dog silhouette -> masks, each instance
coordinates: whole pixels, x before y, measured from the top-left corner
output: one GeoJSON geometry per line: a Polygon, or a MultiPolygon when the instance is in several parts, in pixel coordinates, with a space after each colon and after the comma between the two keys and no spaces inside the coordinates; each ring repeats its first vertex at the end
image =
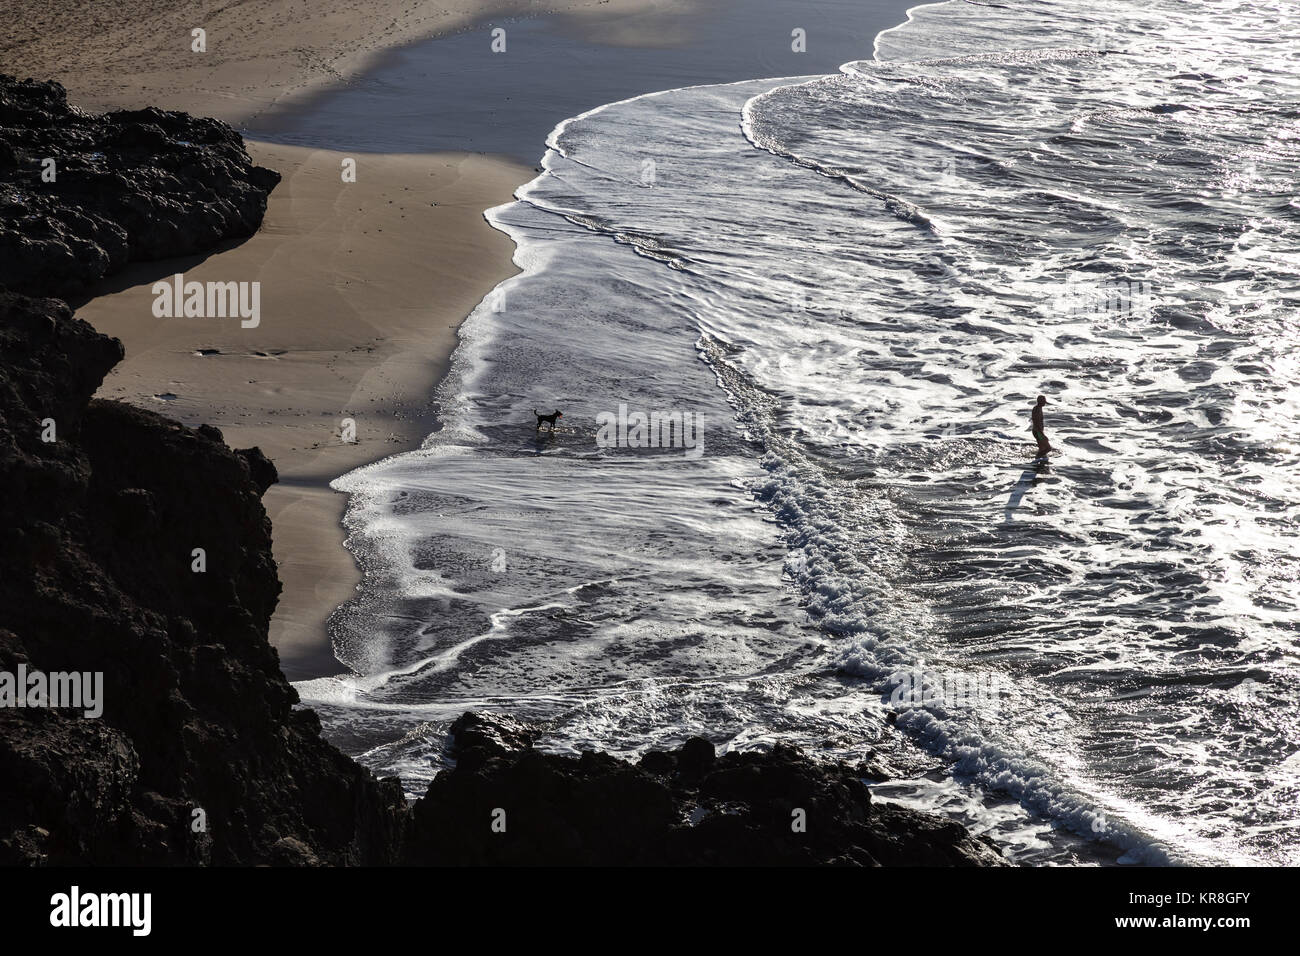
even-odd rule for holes
{"type": "Polygon", "coordinates": [[[549,424],[552,433],[557,421],[562,416],[562,412],[558,410],[549,415],[538,414],[534,408],[533,413],[537,419],[536,430],[540,430],[541,426],[544,422],[549,424]]]}

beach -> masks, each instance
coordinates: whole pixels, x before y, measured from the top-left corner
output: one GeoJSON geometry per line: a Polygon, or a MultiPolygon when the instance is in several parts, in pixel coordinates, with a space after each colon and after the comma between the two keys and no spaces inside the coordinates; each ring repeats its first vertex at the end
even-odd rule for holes
{"type": "MultiPolygon", "coordinates": [[[[329,576],[329,560],[301,561],[318,543],[283,537],[277,547],[264,498],[281,476],[260,447],[231,448],[236,431],[269,447],[287,470],[315,455],[327,471],[345,466],[327,448],[389,442],[434,427],[421,408],[392,399],[405,388],[428,389],[432,297],[454,304],[494,252],[476,211],[492,192],[463,176],[463,156],[348,157],[326,151],[254,147],[259,166],[232,127],[209,118],[152,110],[91,113],[71,104],[59,83],[0,76],[0,160],[6,172],[0,239],[0,504],[6,527],[0,559],[0,763],[10,784],[0,807],[0,867],[167,867],[166,891],[174,892],[182,867],[357,867],[514,864],[623,865],[809,864],[1003,866],[997,846],[921,811],[875,806],[863,777],[890,773],[882,763],[830,765],[794,749],[722,754],[702,735],[632,761],[592,752],[578,759],[539,750],[544,724],[466,711],[450,729],[456,763],[420,800],[421,779],[381,778],[337,749],[358,741],[334,736],[299,688],[355,679],[365,672],[289,683],[268,637],[282,589],[283,550],[300,577],[329,576]],[[127,348],[73,312],[86,305],[136,343],[140,362],[111,377],[127,348]],[[384,240],[425,201],[437,211],[422,232],[384,240]],[[512,837],[480,825],[487,807],[510,807],[512,837]],[[394,260],[424,280],[419,295],[386,280],[394,260]],[[774,779],[801,805],[772,805],[774,779]],[[144,312],[169,335],[140,334],[144,312]],[[537,790],[539,767],[560,789],[537,790]],[[202,420],[215,410],[225,430],[202,420]],[[58,173],[32,178],[33,164],[58,173]]],[[[451,434],[460,400],[453,387],[473,357],[474,316],[524,311],[491,298],[460,325],[458,355],[438,396],[438,424],[425,447],[451,434]]],[[[315,476],[303,470],[302,498],[271,510],[329,529],[328,505],[309,500],[315,476]]],[[[131,902],[134,935],[150,935],[151,889],[131,902]]],[[[54,927],[75,924],[59,912],[68,897],[42,889],[54,927]]],[[[549,439],[524,433],[513,407],[499,427],[538,446],[549,439]]],[[[349,543],[371,588],[375,583],[365,548],[349,543]]],[[[452,496],[500,478],[487,468],[452,496]]],[[[508,163],[487,173],[509,183],[518,171],[508,163]]],[[[82,905],[82,926],[107,922],[82,905]]],[[[411,451],[349,472],[355,478],[411,451]]]]}
{"type": "Polygon", "coordinates": [[[217,7],[142,3],[125,13],[96,4],[74,15],[72,4],[54,7],[55,25],[13,14],[0,45],[5,70],[63,82],[72,103],[90,110],[162,108],[215,117],[242,127],[253,160],[282,174],[261,229],[247,241],[190,259],[132,265],[73,303],[93,326],[122,340],[127,354],[99,393],[163,412],[191,425],[216,425],[233,447],[260,446],[279,469],[279,483],[266,494],[283,591],[269,634],[290,680],[303,680],[340,673],[325,622],[353,594],[360,577],[339,522],[347,501],[329,483],[352,468],[417,445],[435,426],[432,393],[457,343],[456,326],[497,283],[515,272],[512,242],[482,217],[531,178],[552,124],[600,103],[670,86],[832,68],[868,41],[849,35],[819,39],[815,59],[791,53],[787,12],[780,2],[705,8],[678,0],[604,0],[555,3],[542,15],[522,0],[485,5],[459,0],[429,8],[385,1],[367,8],[264,0],[217,7]],[[186,281],[260,282],[263,317],[255,329],[231,320],[160,320],[152,314],[152,283],[181,272],[186,281]],[[494,73],[486,30],[497,20],[509,24],[512,70],[494,73]],[[437,35],[442,74],[424,79],[404,73],[404,62],[425,71],[427,49],[410,43],[437,35]],[[206,53],[191,50],[190,30],[206,29],[206,53]],[[344,160],[357,161],[355,181],[344,182],[344,160]],[[355,441],[344,441],[345,418],[355,421],[355,441]],[[738,37],[732,31],[739,15],[752,21],[738,37]],[[368,99],[376,70],[381,100],[368,99]],[[476,89],[471,109],[464,87],[476,89]]]}
{"type": "Polygon", "coordinates": [[[364,83],[324,96],[283,135],[347,141],[366,116],[409,116],[410,124],[380,128],[386,148],[473,143],[507,153],[524,122],[548,142],[541,174],[488,218],[515,241],[521,273],[501,286],[506,308],[479,307],[463,326],[440,428],[423,447],[343,476],[350,547],[367,573],[332,631],[349,676],[296,685],[332,737],[380,775],[431,786],[447,753],[438,732],[472,707],[546,722],[546,748],[638,754],[700,733],[740,750],[780,741],[850,760],[872,748],[899,770],[875,792],[987,826],[1024,863],[1285,859],[1274,828],[1288,818],[1280,789],[1256,769],[1295,748],[1267,727],[1294,681],[1263,649],[1291,641],[1296,600],[1261,567],[1294,568],[1293,510],[1291,328],[1280,263],[1294,237],[1293,172],[1267,144],[1289,127],[1294,51],[1282,43],[1256,63],[1271,13],[1228,24],[1215,4],[1159,3],[1177,53],[1155,43],[1168,32],[1134,24],[1100,37],[1087,17],[1058,4],[836,7],[833,33],[782,3],[748,2],[742,31],[716,6],[685,45],[653,54],[567,46],[543,27],[511,27],[517,81],[494,73],[475,35],[447,38],[390,58],[364,83]],[[460,126],[426,123],[447,74],[496,92],[460,126]],[[1028,430],[1036,396],[1047,396],[1046,431],[1057,454],[1040,461],[1028,430]],[[1177,173],[1150,161],[1171,139],[1196,143],[1177,173]],[[1219,795],[1237,785],[1258,796],[1264,823],[1219,795]],[[1225,31],[1222,64],[1190,39],[1209,27],[1225,31]],[[941,690],[943,708],[907,706],[906,687],[941,690]],[[555,433],[534,434],[531,409],[564,411],[555,433]],[[807,27],[808,55],[790,54],[792,22],[807,27]],[[1173,729],[1189,713],[1211,738],[1173,729]],[[1118,155],[1146,157],[1115,179],[1118,155]],[[1223,772],[1189,774],[1207,754],[1223,772]],[[725,63],[746,42],[757,55],[725,63]]]}
{"type": "Polygon", "coordinates": [[[24,6],[0,0],[0,505],[8,528],[0,540],[0,765],[15,792],[0,802],[0,865],[768,864],[1111,866],[1294,864],[1300,580],[1295,282],[1300,57],[1282,7],[1181,0],[919,4],[898,0],[512,0],[432,6],[272,0],[24,6]],[[94,688],[76,695],[14,690],[38,672],[94,688]]]}
{"type": "MultiPolygon", "coordinates": [[[[186,423],[218,426],[232,447],[258,446],[277,466],[280,481],[265,496],[283,589],[270,634],[290,679],[306,679],[339,672],[324,624],[331,611],[351,595],[359,576],[339,523],[346,499],[328,488],[330,480],[359,465],[415,445],[433,429],[432,392],[456,344],[456,326],[482,297],[513,271],[511,242],[484,222],[482,211],[503,202],[535,173],[522,163],[474,153],[346,153],[245,140],[253,161],[282,173],[261,231],[246,241],[202,257],[130,266],[75,303],[82,318],[125,343],[126,355],[99,393],[161,411],[186,423]],[[188,281],[261,282],[263,319],[256,329],[204,321],[159,321],[152,312],[152,282],[181,271],[188,281]],[[357,159],[355,182],[344,182],[343,159],[357,159]],[[355,441],[343,441],[344,418],[355,421],[355,441]]],[[[396,45],[530,10],[523,0],[484,5],[462,0],[423,7],[387,0],[366,6],[261,0],[225,5],[148,2],[128,6],[55,4],[42,20],[5,1],[0,61],[5,71],[64,83],[71,102],[90,110],[161,108],[242,124],[269,107],[348,80],[396,45]],[[190,31],[206,29],[207,52],[193,52],[190,31]]],[[[574,28],[597,32],[609,43],[661,43],[664,17],[682,5],[654,0],[554,3],[552,10],[569,14],[574,28]],[[621,14],[617,31],[600,25],[612,13],[621,14]]]]}
{"type": "Polygon", "coordinates": [[[341,153],[249,143],[253,161],[283,173],[260,233],[234,248],[202,259],[136,264],[78,310],[83,319],[126,343],[127,357],[104,383],[99,394],[151,408],[191,425],[215,424],[232,447],[258,446],[276,464],[280,480],[264,496],[284,591],[272,622],[272,638],[290,678],[322,676],[338,669],[325,637],[325,619],[352,591],[359,576],[351,556],[341,547],[343,496],[330,491],[328,482],[352,468],[417,443],[434,428],[430,397],[456,343],[456,326],[484,294],[512,272],[510,241],[485,223],[481,210],[506,200],[530,170],[493,158],[452,154],[360,157],[356,183],[341,182],[341,153]],[[262,283],[261,318],[256,328],[245,328],[235,319],[160,321],[152,314],[152,283],[179,271],[190,281],[254,281],[262,283]]]}

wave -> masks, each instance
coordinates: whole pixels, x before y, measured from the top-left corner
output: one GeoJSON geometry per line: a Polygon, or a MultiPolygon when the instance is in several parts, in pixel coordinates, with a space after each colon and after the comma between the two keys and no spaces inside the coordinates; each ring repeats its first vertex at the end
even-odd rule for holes
{"type": "Polygon", "coordinates": [[[890,798],[935,800],[1033,863],[1093,858],[1063,831],[1119,851],[1122,863],[1289,858],[1284,825],[1298,778],[1284,758],[1300,746],[1287,722],[1298,679],[1287,663],[1297,621],[1291,472],[1300,450],[1285,437],[1299,407],[1300,371],[1286,344],[1297,330],[1286,260],[1296,237],[1287,170],[1295,154],[1295,52],[1258,48],[1282,8],[1158,2],[1079,11],[1047,2],[927,4],[875,39],[875,61],[852,61],[838,75],[678,89],[608,104],[561,123],[550,136],[541,174],[487,219],[515,239],[520,270],[473,311],[439,397],[447,424],[420,449],[347,475],[349,543],[367,576],[362,592],[333,622],[339,656],[357,676],[298,687],[331,729],[376,768],[422,784],[440,745],[432,728],[468,705],[513,709],[548,722],[548,747],[636,752],[703,732],[734,748],[787,740],[843,757],[882,752],[902,771],[890,798]],[[702,420],[704,448],[609,446],[594,423],[629,409],[702,420]],[[898,709],[898,675],[1000,681],[992,699],[898,709]],[[1023,408],[1036,392],[1049,391],[1066,456],[1041,469],[1027,463],[1023,408]],[[1251,109],[1212,111],[1201,75],[1220,75],[1251,109]],[[527,408],[563,407],[565,426],[552,438],[530,433],[527,408]],[[934,794],[934,759],[971,799],[934,794]],[[1213,52],[1200,38],[1227,23],[1213,52]]]}

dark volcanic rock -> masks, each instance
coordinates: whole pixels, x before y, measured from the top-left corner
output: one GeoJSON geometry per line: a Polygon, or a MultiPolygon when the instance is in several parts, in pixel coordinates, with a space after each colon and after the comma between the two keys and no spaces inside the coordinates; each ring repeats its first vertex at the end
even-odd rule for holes
{"type": "Polygon", "coordinates": [[[531,746],[536,738],[536,729],[520,720],[502,715],[482,715],[472,711],[465,713],[452,724],[449,731],[453,739],[458,761],[463,764],[471,760],[482,762],[492,757],[517,752],[531,746]]]}
{"type": "Polygon", "coordinates": [[[716,759],[716,754],[713,744],[705,738],[693,737],[684,743],[677,755],[676,768],[679,775],[685,780],[698,781],[704,778],[714,766],[716,759]]]}
{"type": "MultiPolygon", "coordinates": [[[[0,707],[0,863],[372,863],[395,861],[407,813],[400,783],[375,779],[323,739],[314,712],[293,710],[298,697],[283,677],[266,631],[280,591],[261,494],[278,478],[274,466],[257,448],[233,452],[210,425],[192,430],[150,412],[90,397],[123,354],[122,345],[74,318],[65,303],[0,290],[0,671],[102,673],[102,717],[70,709],[0,707]]],[[[131,261],[190,253],[257,229],[278,174],[252,166],[236,133],[222,123],[154,110],[91,115],[67,106],[61,86],[0,77],[0,283],[14,290],[65,295],[131,261]],[[44,159],[54,159],[55,179],[43,180],[44,159]]]]}
{"type": "Polygon", "coordinates": [[[29,294],[65,296],[133,261],[167,258],[205,250],[223,240],[251,235],[263,219],[268,195],[281,178],[274,171],[252,165],[238,133],[220,121],[153,109],[93,115],[67,105],[63,87],[55,82],[22,81],[0,73],[0,286],[29,294]]]}
{"type": "Polygon", "coordinates": [[[601,753],[586,752],[578,758],[544,754],[522,746],[510,753],[500,741],[532,736],[492,715],[474,714],[461,718],[474,726],[473,760],[464,760],[462,731],[454,737],[456,768],[438,773],[425,796],[414,805],[405,858],[408,864],[529,865],[894,865],[995,866],[1005,864],[993,844],[972,837],[959,823],[900,807],[876,804],[856,771],[844,765],[817,762],[795,749],[779,746],[769,752],[729,753],[718,759],[708,741],[695,737],[674,754],[648,754],[635,766],[601,753]]]}
{"type": "Polygon", "coordinates": [[[270,526],[259,496],[275,479],[274,466],[258,451],[231,452],[214,429],[193,430],[133,406],[89,399],[102,377],[121,356],[121,345],[73,318],[64,303],[0,293],[0,567],[0,670],[103,672],[103,716],[92,720],[70,710],[0,708],[0,863],[380,863],[394,860],[406,811],[400,785],[378,781],[324,740],[313,712],[291,710],[298,698],[281,673],[266,631],[280,588],[271,552],[270,526]],[[206,813],[206,834],[190,827],[197,808],[206,813]],[[195,549],[202,549],[204,570],[195,571],[195,549]]]}
{"type": "MultiPolygon", "coordinates": [[[[400,783],[375,779],[323,739],[314,713],[292,710],[297,701],[266,638],[280,588],[261,494],[278,479],[274,466],[258,449],[231,451],[216,428],[189,429],[145,410],[90,398],[123,354],[121,343],[99,334],[56,299],[33,299],[0,290],[0,671],[102,673],[102,717],[67,709],[0,707],[0,863],[381,863],[395,860],[407,812],[400,783]]],[[[252,166],[237,134],[223,123],[153,110],[91,116],[67,106],[61,86],[0,77],[0,283],[18,290],[67,294],[134,259],[180,255],[256,230],[278,175],[252,166]],[[52,183],[40,176],[47,157],[55,162],[52,183]]]]}

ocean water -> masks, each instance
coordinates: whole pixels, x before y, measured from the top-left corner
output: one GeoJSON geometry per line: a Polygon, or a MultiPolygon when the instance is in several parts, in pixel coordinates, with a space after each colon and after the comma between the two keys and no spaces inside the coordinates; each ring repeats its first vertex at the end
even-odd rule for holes
{"type": "Polygon", "coordinates": [[[419,449],[349,473],[334,484],[351,495],[346,525],[366,583],[332,621],[336,652],[354,674],[295,685],[341,747],[418,793],[441,764],[446,723],[470,707],[541,719],[552,750],[595,747],[631,755],[703,732],[724,748],[788,741],[843,760],[875,753],[899,772],[877,795],[951,814],[1028,863],[1300,862],[1300,667],[1297,662],[1300,367],[1300,232],[1295,170],[1300,153],[1300,12],[1291,0],[951,2],[917,7],[836,74],[675,89],[610,104],[565,121],[551,133],[539,176],[487,217],[515,240],[521,274],[498,287],[465,323],[452,374],[440,389],[444,426],[419,449]],[[1035,462],[1027,413],[1042,393],[1055,454],[1035,462]],[[554,434],[535,431],[532,411],[564,410],[554,434]],[[654,414],[661,443],[647,448],[639,417],[654,414]]]}

